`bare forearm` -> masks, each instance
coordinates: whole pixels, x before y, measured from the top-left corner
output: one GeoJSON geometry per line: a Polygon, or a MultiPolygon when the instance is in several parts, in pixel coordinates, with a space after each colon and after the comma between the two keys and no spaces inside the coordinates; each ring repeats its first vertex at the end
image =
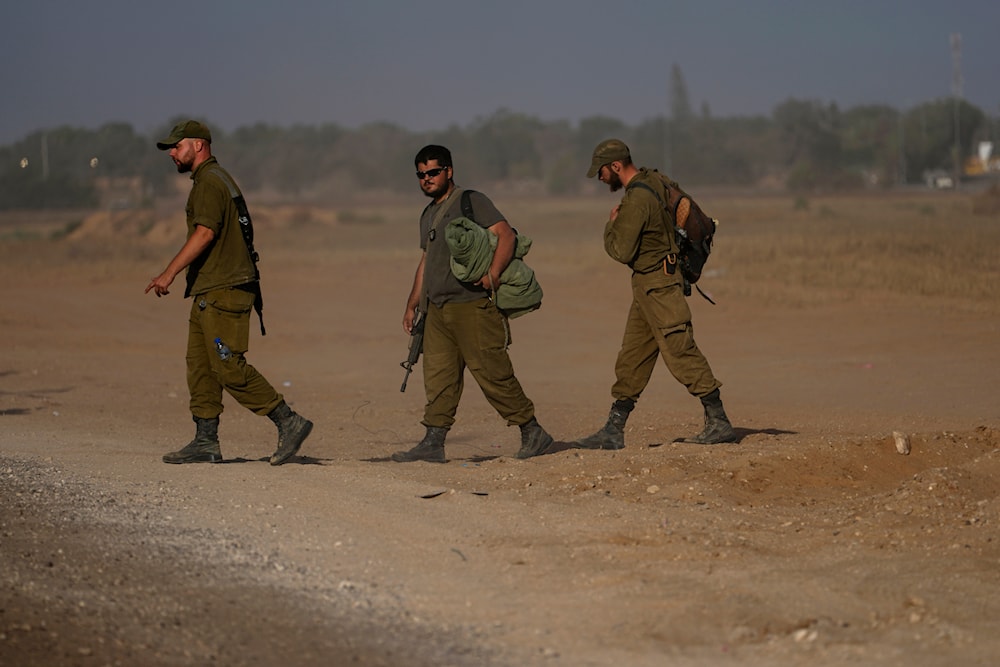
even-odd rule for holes
{"type": "Polygon", "coordinates": [[[197,257],[201,255],[211,243],[215,236],[213,231],[205,227],[198,225],[183,246],[164,271],[150,282],[145,291],[154,290],[158,297],[169,293],[169,287],[178,274],[192,263],[197,257]]]}
{"type": "Polygon", "coordinates": [[[490,290],[495,290],[499,285],[500,276],[509,265],[513,258],[516,241],[516,236],[512,229],[506,221],[502,221],[488,228],[497,238],[497,243],[489,269],[476,284],[490,290]]]}

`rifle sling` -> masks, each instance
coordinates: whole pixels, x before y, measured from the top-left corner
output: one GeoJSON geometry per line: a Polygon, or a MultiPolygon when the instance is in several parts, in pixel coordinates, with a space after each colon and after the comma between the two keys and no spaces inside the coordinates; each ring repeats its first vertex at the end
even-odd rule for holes
{"type": "Polygon", "coordinates": [[[261,336],[266,335],[262,312],[263,306],[263,301],[260,284],[260,275],[258,267],[259,256],[253,245],[254,233],[252,221],[247,205],[244,198],[230,177],[220,168],[211,168],[211,172],[217,175],[226,186],[237,208],[240,230],[250,258],[253,264],[256,280],[254,292],[255,296],[254,308],[259,317],[261,336]]]}

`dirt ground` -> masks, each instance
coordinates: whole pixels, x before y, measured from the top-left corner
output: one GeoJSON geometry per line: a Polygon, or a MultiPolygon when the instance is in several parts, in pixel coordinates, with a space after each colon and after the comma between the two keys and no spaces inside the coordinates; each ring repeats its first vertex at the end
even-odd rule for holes
{"type": "MultiPolygon", "coordinates": [[[[98,213],[72,220],[6,215],[0,227],[0,665],[632,665],[992,665],[1000,653],[1000,500],[998,240],[1000,218],[970,215],[970,196],[952,192],[846,199],[703,197],[703,206],[723,221],[704,285],[718,304],[691,297],[696,336],[720,380],[739,444],[708,447],[673,442],[700,429],[701,408],[660,365],[628,424],[624,451],[591,453],[562,446],[532,461],[514,459],[520,438],[488,406],[471,378],[447,445],[448,464],[395,464],[387,457],[420,439],[423,398],[420,367],[400,393],[407,339],[399,323],[418,257],[416,219],[423,202],[416,191],[411,199],[322,210],[251,203],[257,222],[268,336],[253,335],[248,357],[316,427],[299,456],[280,468],[268,466],[275,429],[228,398],[221,429],[224,464],[170,466],[159,458],[192,438],[183,362],[188,303],[178,289],[162,300],[142,292],[183,241],[182,201],[164,202],[162,210],[98,213]],[[911,453],[898,453],[892,432],[907,436],[911,453]]],[[[542,309],[512,322],[514,366],[545,427],[563,442],[587,435],[604,423],[629,296],[628,271],[604,255],[599,234],[614,194],[570,201],[493,198],[516,226],[536,241],[528,258],[546,292],[542,309]]]]}

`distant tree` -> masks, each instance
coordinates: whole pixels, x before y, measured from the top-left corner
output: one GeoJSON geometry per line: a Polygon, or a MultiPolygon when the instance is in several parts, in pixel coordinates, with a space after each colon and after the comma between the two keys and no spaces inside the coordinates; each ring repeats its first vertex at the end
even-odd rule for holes
{"type": "Polygon", "coordinates": [[[907,113],[903,123],[903,138],[907,180],[914,182],[920,182],[925,171],[939,169],[954,171],[957,158],[960,162],[973,152],[973,138],[981,131],[986,119],[982,111],[964,101],[960,101],[957,107],[958,142],[960,154],[955,156],[956,105],[952,98],[942,98],[915,107],[907,113]]]}
{"type": "MultiPolygon", "coordinates": [[[[681,69],[673,65],[668,83],[669,103],[662,113],[631,127],[613,116],[595,115],[573,124],[563,120],[544,122],[532,116],[503,109],[471,123],[428,132],[413,132],[389,123],[372,123],[353,130],[335,124],[280,126],[256,122],[228,133],[215,123],[197,117],[213,129],[213,151],[234,174],[245,191],[317,201],[348,198],[361,193],[414,192],[413,155],[426,143],[444,144],[454,152],[458,182],[487,188],[491,182],[516,181],[520,190],[568,194],[589,185],[583,176],[595,144],[613,136],[628,142],[639,165],[662,169],[686,186],[783,184],[794,190],[834,189],[860,186],[863,177],[885,184],[918,180],[927,169],[952,169],[976,150],[978,141],[1000,138],[1000,121],[966,102],[947,98],[924,103],[902,114],[884,106],[862,106],[842,111],[834,104],[789,98],[768,115],[714,118],[707,103],[694,112],[681,69]]],[[[176,193],[176,172],[154,143],[188,115],[179,115],[158,126],[151,137],[138,136],[127,123],[109,123],[95,130],[60,127],[33,132],[20,141],[0,149],[0,208],[80,207],[96,205],[98,188],[104,194],[109,180],[140,178],[145,194],[176,193]]]]}
{"type": "Polygon", "coordinates": [[[22,157],[7,161],[0,173],[0,208],[73,208],[94,206],[98,201],[95,185],[95,166],[100,164],[99,147],[92,132],[67,126],[36,132],[14,146],[13,153],[22,157]]]}
{"type": "Polygon", "coordinates": [[[898,183],[901,178],[900,114],[892,107],[881,105],[858,106],[841,114],[841,127],[840,136],[843,166],[857,173],[864,173],[870,182],[883,186],[887,186],[898,183]]]}
{"type": "Polygon", "coordinates": [[[470,146],[475,156],[475,165],[471,168],[477,177],[483,180],[494,180],[538,178],[542,176],[541,157],[535,147],[535,138],[543,126],[537,118],[501,109],[491,116],[476,122],[470,129],[470,146]]]}
{"type": "Polygon", "coordinates": [[[337,142],[332,157],[340,163],[330,167],[344,181],[352,183],[357,190],[400,190],[413,187],[413,175],[412,162],[415,151],[411,150],[409,132],[400,126],[386,122],[368,123],[352,133],[343,134],[337,142]]]}
{"type": "Polygon", "coordinates": [[[628,143],[632,135],[621,120],[611,117],[598,115],[581,119],[577,133],[576,154],[578,159],[589,165],[592,153],[598,143],[609,138],[618,138],[628,143]]]}
{"type": "Polygon", "coordinates": [[[841,116],[836,104],[825,105],[819,102],[790,99],[777,107],[772,115],[780,133],[782,159],[788,172],[787,185],[794,190],[824,190],[854,187],[860,184],[860,175],[844,169],[840,133],[841,116]]]}
{"type": "Polygon", "coordinates": [[[676,63],[671,66],[670,83],[670,104],[671,120],[682,128],[692,121],[694,117],[693,108],[690,99],[687,85],[680,67],[676,63]]]}
{"type": "Polygon", "coordinates": [[[673,173],[683,175],[697,170],[698,153],[696,131],[696,120],[690,99],[686,82],[679,66],[675,63],[671,68],[669,88],[669,100],[670,116],[664,128],[664,141],[663,150],[665,158],[664,168],[673,173]]]}

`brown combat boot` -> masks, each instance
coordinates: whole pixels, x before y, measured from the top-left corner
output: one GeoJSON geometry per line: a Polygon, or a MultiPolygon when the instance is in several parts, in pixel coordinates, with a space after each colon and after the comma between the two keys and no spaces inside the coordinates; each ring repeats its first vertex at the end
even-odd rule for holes
{"type": "Polygon", "coordinates": [[[438,463],[446,463],[444,445],[447,429],[438,427],[427,427],[425,436],[417,445],[409,450],[396,452],[391,455],[392,460],[398,462],[407,462],[424,461],[438,463]]]}
{"type": "Polygon", "coordinates": [[[270,465],[275,466],[282,465],[298,452],[303,442],[309,435],[313,427],[313,423],[294,412],[286,403],[282,402],[267,415],[276,425],[278,432],[278,439],[277,448],[270,458],[270,465]]]}
{"type": "Polygon", "coordinates": [[[600,430],[589,436],[580,439],[575,442],[576,448],[589,449],[619,450],[624,448],[624,428],[629,415],[634,408],[635,402],[630,399],[621,399],[615,401],[610,410],[607,422],[600,430]]]}
{"type": "Polygon", "coordinates": [[[519,459],[526,459],[543,454],[552,444],[554,440],[537,421],[533,416],[529,421],[520,426],[521,434],[521,447],[515,456],[519,459]]]}
{"type": "Polygon", "coordinates": [[[701,398],[705,414],[705,425],[703,430],[697,435],[683,440],[683,442],[698,444],[716,444],[736,442],[737,438],[734,430],[725,412],[720,396],[720,391],[717,389],[701,398]]]}
{"type": "Polygon", "coordinates": [[[180,450],[163,455],[162,459],[165,463],[178,464],[206,462],[213,463],[222,462],[221,450],[218,435],[219,417],[208,419],[193,417],[196,427],[196,434],[194,439],[180,450]]]}

